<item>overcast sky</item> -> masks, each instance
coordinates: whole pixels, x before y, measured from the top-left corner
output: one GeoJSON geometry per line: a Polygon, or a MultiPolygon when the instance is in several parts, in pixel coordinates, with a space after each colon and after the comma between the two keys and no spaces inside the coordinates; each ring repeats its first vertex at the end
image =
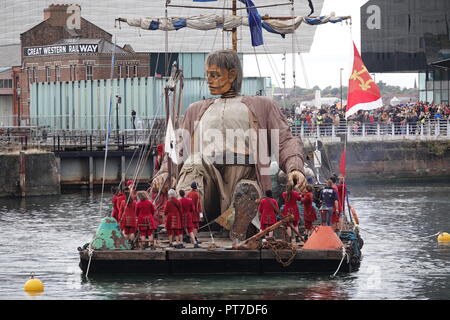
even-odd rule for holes
{"type": "MultiPolygon", "coordinates": [[[[310,53],[303,53],[302,58],[305,66],[303,70],[298,54],[296,58],[296,86],[307,87],[305,77],[306,77],[310,88],[317,85],[322,89],[328,86],[340,87],[340,68],[344,69],[342,73],[343,85],[347,85],[353,62],[352,38],[360,50],[360,6],[367,2],[367,0],[325,0],[322,14],[328,14],[334,11],[337,16],[352,15],[352,28],[344,23],[318,25],[310,53]]],[[[267,56],[258,56],[259,68],[262,76],[271,76],[273,85],[283,87],[279,74],[283,73],[284,65],[281,55],[272,55],[273,59],[271,62],[276,65],[273,73],[267,56]]],[[[378,73],[374,75],[376,81],[382,80],[388,84],[411,88],[417,78],[417,73],[396,73],[378,73]]],[[[244,59],[244,76],[259,76],[258,68],[255,57],[250,55],[244,59]]],[[[293,82],[292,71],[292,55],[287,53],[286,66],[286,87],[292,87],[293,82]]],[[[300,26],[306,28],[309,26],[300,26]]]]}

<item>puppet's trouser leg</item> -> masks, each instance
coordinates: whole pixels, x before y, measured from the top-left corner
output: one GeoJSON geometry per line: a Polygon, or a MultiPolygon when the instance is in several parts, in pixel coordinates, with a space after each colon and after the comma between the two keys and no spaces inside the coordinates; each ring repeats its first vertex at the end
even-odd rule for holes
{"type": "MultiPolygon", "coordinates": [[[[238,165],[213,165],[206,160],[201,158],[198,154],[192,154],[185,162],[180,172],[177,187],[177,191],[182,189],[186,192],[192,190],[190,186],[192,182],[196,181],[203,203],[204,213],[210,221],[226,211],[229,207],[234,205],[232,202],[237,185],[242,179],[256,180],[256,176],[254,166],[238,165]]],[[[249,192],[248,195],[253,195],[255,192],[249,192]]],[[[244,200],[241,196],[237,198],[244,200]]]]}
{"type": "Polygon", "coordinates": [[[223,201],[229,202],[228,196],[224,191],[223,181],[220,172],[206,160],[201,157],[198,153],[194,153],[186,160],[179,174],[177,186],[177,191],[183,189],[186,193],[190,191],[192,182],[197,182],[197,189],[200,194],[203,208],[203,213],[207,220],[207,223],[221,214],[221,205],[223,201]]]}

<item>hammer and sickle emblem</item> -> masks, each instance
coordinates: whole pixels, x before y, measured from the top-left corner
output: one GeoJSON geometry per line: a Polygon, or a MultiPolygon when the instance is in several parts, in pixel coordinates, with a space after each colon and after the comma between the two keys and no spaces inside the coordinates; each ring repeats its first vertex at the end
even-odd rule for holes
{"type": "Polygon", "coordinates": [[[362,90],[366,91],[372,87],[368,84],[375,81],[371,79],[364,81],[364,80],[361,76],[362,74],[367,73],[368,73],[368,71],[364,65],[362,69],[363,70],[357,71],[355,70],[351,76],[350,79],[359,81],[360,82],[359,86],[360,86],[362,90]]]}

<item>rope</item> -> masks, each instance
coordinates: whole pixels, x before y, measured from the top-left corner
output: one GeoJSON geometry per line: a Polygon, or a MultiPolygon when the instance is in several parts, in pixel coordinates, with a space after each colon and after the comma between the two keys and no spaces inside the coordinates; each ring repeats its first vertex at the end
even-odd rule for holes
{"type": "Polygon", "coordinates": [[[291,243],[289,243],[283,240],[282,240],[269,239],[265,241],[263,246],[266,248],[270,248],[272,251],[277,261],[284,267],[286,267],[290,265],[293,261],[296,255],[297,251],[297,249],[295,245],[291,243]],[[279,254],[278,250],[287,250],[291,250],[291,255],[287,260],[283,261],[279,254]]]}
{"type": "Polygon", "coordinates": [[[88,253],[89,257],[88,265],[86,273],[86,278],[88,278],[88,276],[90,268],[92,258],[94,251],[94,249],[92,247],[92,242],[93,242],[95,238],[94,238],[89,245],[88,249],[88,253]]]}
{"type": "Polygon", "coordinates": [[[343,248],[342,246],[342,258],[337,269],[333,275],[330,277],[335,277],[339,270],[345,257],[347,256],[348,257],[347,253],[344,246],[343,248]]]}
{"type": "MultiPolygon", "coordinates": [[[[105,153],[103,171],[102,188],[100,206],[100,215],[102,215],[103,204],[104,190],[105,181],[106,167],[106,162],[108,153],[109,137],[111,129],[111,115],[112,111],[113,89],[113,81],[111,81],[111,88],[110,101],[108,118],[106,136],[105,153]]],[[[115,38],[115,42],[114,49],[111,62],[111,79],[113,79],[114,71],[115,59],[117,43],[117,35],[115,38]]]]}

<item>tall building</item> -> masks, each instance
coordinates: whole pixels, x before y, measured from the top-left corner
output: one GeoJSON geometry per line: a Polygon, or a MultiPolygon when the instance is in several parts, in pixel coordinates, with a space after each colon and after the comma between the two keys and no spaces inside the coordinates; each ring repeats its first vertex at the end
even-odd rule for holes
{"type": "Polygon", "coordinates": [[[127,78],[148,77],[150,73],[150,57],[148,53],[136,53],[129,44],[122,47],[112,43],[112,35],[81,16],[79,26],[72,28],[67,27],[70,16],[68,12],[69,4],[56,4],[44,9],[43,21],[20,35],[21,47],[21,62],[22,70],[20,78],[20,94],[19,105],[17,109],[18,122],[25,120],[30,113],[31,97],[30,93],[32,84],[45,82],[47,83],[105,79],[114,78],[127,78]],[[113,53],[115,57],[115,63],[112,75],[111,66],[113,53]]]}
{"type": "Polygon", "coordinates": [[[386,72],[419,72],[419,100],[437,103],[449,103],[450,91],[450,0],[369,0],[361,9],[361,47],[362,57],[369,71],[381,73],[386,72]]]}

